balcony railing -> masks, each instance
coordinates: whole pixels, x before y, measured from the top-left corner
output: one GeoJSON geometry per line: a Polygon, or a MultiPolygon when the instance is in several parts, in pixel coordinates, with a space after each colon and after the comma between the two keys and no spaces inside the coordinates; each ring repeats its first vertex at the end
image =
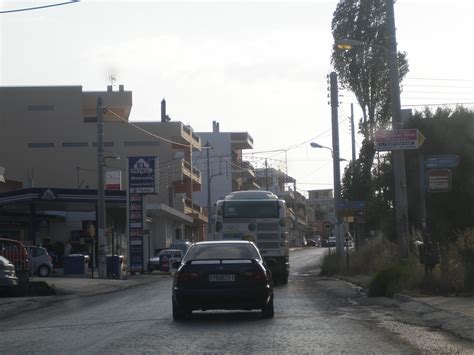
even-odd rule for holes
{"type": "Polygon", "coordinates": [[[191,163],[183,159],[181,161],[183,172],[187,173],[187,174],[190,178],[193,174],[193,178],[198,181],[200,182],[201,180],[201,172],[197,169],[196,168],[191,166],[191,163]],[[191,169],[193,173],[192,175],[191,173],[191,169]]]}
{"type": "Polygon", "coordinates": [[[251,163],[247,161],[244,161],[240,160],[238,161],[234,161],[232,165],[232,173],[236,175],[239,175],[244,178],[246,177],[250,177],[254,178],[256,177],[255,170],[251,163]]]}

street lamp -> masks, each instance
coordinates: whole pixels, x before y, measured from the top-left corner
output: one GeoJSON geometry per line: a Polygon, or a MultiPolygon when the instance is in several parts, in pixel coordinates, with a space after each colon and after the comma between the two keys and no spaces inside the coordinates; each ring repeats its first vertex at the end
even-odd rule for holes
{"type": "Polygon", "coordinates": [[[103,166],[106,166],[105,162],[107,158],[108,159],[119,160],[122,158],[119,156],[104,156],[103,159],[103,166]]]}
{"type": "MultiPolygon", "coordinates": [[[[327,149],[331,151],[331,157],[333,157],[334,159],[333,149],[329,147],[321,145],[317,143],[313,142],[311,142],[310,145],[313,148],[320,148],[327,149]]],[[[344,161],[348,161],[347,159],[338,157],[340,162],[344,161]]]]}
{"type": "MultiPolygon", "coordinates": [[[[335,154],[332,148],[325,146],[319,144],[311,141],[310,145],[312,148],[316,148],[327,149],[331,151],[331,155],[333,159],[333,174],[334,196],[334,203],[335,225],[336,247],[336,254],[340,256],[343,252],[342,229],[342,225],[341,220],[339,216],[339,209],[341,194],[340,169],[339,163],[344,159],[339,158],[339,154],[335,154]]],[[[338,142],[337,145],[338,148],[338,142]]]]}
{"type": "MultiPolygon", "coordinates": [[[[393,0],[386,0],[387,18],[387,30],[388,48],[384,46],[376,44],[370,44],[370,46],[383,48],[387,56],[387,62],[389,69],[389,75],[391,99],[392,119],[392,129],[396,130],[401,129],[402,125],[401,114],[401,106],[399,82],[399,76],[397,60],[397,54],[396,35],[393,0]]],[[[407,192],[405,163],[405,159],[403,150],[392,150],[394,162],[394,173],[395,207],[398,251],[399,257],[406,257],[408,252],[406,241],[408,233],[408,215],[407,192]]],[[[340,39],[335,41],[335,45],[339,48],[346,49],[350,49],[354,46],[368,46],[368,44],[362,41],[350,39],[340,39]]]]}

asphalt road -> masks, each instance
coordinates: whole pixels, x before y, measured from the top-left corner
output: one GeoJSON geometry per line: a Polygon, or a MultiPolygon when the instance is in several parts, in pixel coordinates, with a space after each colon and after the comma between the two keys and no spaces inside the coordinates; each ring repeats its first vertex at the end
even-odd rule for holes
{"type": "Polygon", "coordinates": [[[305,353],[358,354],[470,353],[472,344],[422,326],[407,324],[394,317],[395,309],[388,299],[368,299],[358,288],[343,282],[318,276],[317,266],[323,250],[316,247],[293,251],[291,255],[292,273],[288,285],[280,286],[275,289],[275,319],[261,319],[259,312],[195,312],[190,320],[185,322],[173,322],[171,312],[171,279],[150,275],[150,283],[113,293],[58,302],[48,307],[0,321],[0,354],[37,353],[45,354],[86,353],[161,353],[166,354],[203,353],[224,354],[305,353]]]}

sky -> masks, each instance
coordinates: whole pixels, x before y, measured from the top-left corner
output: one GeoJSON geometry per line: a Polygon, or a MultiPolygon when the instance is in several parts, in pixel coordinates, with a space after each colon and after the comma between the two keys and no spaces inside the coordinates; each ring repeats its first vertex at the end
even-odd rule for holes
{"type": "MultiPolygon", "coordinates": [[[[245,158],[253,163],[256,168],[262,168],[266,157],[268,166],[285,171],[295,179],[298,191],[333,188],[331,151],[311,148],[308,143],[315,142],[331,148],[331,111],[328,101],[327,75],[332,71],[330,57],[332,46],[331,22],[338,0],[278,1],[196,1],[83,0],[76,3],[38,10],[0,14],[0,86],[82,85],[84,91],[105,91],[111,76],[115,77],[115,91],[121,83],[134,94],[130,121],[160,120],[160,101],[166,98],[168,115],[173,119],[188,124],[197,132],[212,131],[212,121],[219,121],[221,132],[247,132],[254,138],[254,150],[245,151],[245,158]]],[[[472,45],[474,6],[473,0],[398,0],[395,4],[398,50],[407,52],[410,71],[402,84],[401,107],[422,110],[425,105],[435,108],[442,104],[466,103],[465,107],[474,108],[474,50],[472,45]]],[[[340,158],[351,160],[350,105],[354,104],[356,127],[361,115],[353,95],[341,89],[339,112],[340,158]]],[[[0,0],[0,12],[67,1],[43,0],[32,1],[0,0]]],[[[356,151],[360,148],[362,137],[356,134],[356,151]]],[[[347,162],[341,162],[342,173],[347,162]]]]}

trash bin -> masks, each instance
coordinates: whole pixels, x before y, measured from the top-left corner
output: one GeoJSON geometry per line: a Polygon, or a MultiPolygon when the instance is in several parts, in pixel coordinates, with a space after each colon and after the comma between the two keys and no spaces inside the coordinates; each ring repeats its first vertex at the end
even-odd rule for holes
{"type": "Polygon", "coordinates": [[[64,275],[82,274],[86,274],[88,270],[88,266],[89,258],[87,255],[77,254],[73,254],[68,256],[63,257],[63,261],[64,275]]]}
{"type": "Polygon", "coordinates": [[[107,277],[112,277],[119,278],[122,276],[122,272],[124,257],[123,255],[116,255],[112,256],[110,255],[108,256],[107,257],[107,277]]]}

